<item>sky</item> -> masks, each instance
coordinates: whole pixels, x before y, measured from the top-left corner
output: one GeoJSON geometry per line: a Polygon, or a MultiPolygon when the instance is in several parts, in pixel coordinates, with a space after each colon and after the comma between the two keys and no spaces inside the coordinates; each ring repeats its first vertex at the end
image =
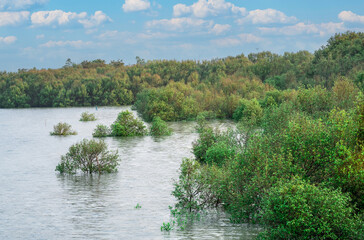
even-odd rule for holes
{"type": "Polygon", "coordinates": [[[19,69],[42,68],[58,68],[63,66],[69,57],[75,64],[87,60],[102,59],[108,62],[112,60],[122,60],[127,64],[135,64],[136,55],[145,60],[161,59],[192,60],[206,60],[264,51],[269,51],[280,54],[305,50],[313,52],[326,44],[327,40],[336,33],[349,31],[364,32],[364,0],[197,0],[29,0],[0,0],[0,70],[11,72],[19,69]]]}

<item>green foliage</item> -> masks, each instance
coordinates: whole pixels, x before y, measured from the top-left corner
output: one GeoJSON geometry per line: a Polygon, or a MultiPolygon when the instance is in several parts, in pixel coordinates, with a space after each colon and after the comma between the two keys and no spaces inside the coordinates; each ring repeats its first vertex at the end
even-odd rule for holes
{"type": "Polygon", "coordinates": [[[66,136],[67,135],[75,135],[78,133],[75,131],[73,131],[71,125],[67,123],[63,123],[61,122],[59,123],[53,127],[53,132],[49,133],[52,135],[66,136]]]}
{"type": "Polygon", "coordinates": [[[166,222],[168,223],[163,222],[161,227],[161,231],[167,231],[167,232],[172,230],[174,226],[173,223],[170,222],[166,222]]]}
{"type": "Polygon", "coordinates": [[[95,121],[97,120],[94,113],[85,112],[84,111],[81,115],[80,121],[95,121]]]}
{"type": "Polygon", "coordinates": [[[100,141],[83,139],[82,141],[71,146],[67,154],[61,157],[61,162],[57,165],[56,170],[62,173],[71,174],[75,174],[77,170],[81,170],[82,172],[91,174],[94,173],[107,173],[116,172],[119,164],[119,157],[117,152],[110,152],[107,150],[107,146],[105,142],[101,140],[100,141]]]}
{"type": "Polygon", "coordinates": [[[250,100],[242,99],[239,104],[233,115],[233,119],[237,121],[241,121],[255,125],[255,124],[259,124],[263,115],[263,110],[258,101],[255,99],[250,100]]]}
{"type": "Polygon", "coordinates": [[[115,122],[111,125],[112,135],[115,136],[127,137],[128,136],[141,136],[146,135],[147,131],[145,126],[142,121],[141,121],[134,117],[132,113],[128,111],[124,111],[120,113],[119,114],[115,122]]]}
{"type": "Polygon", "coordinates": [[[200,131],[199,137],[193,144],[193,153],[195,157],[198,161],[206,163],[206,153],[211,146],[217,141],[217,138],[212,128],[208,127],[204,127],[206,128],[202,128],[198,131],[200,131]]]}
{"type": "Polygon", "coordinates": [[[276,186],[270,189],[262,201],[262,221],[269,229],[262,233],[260,239],[361,239],[364,237],[363,224],[354,214],[353,210],[349,205],[350,198],[343,194],[338,190],[315,186],[299,179],[295,178],[286,183],[280,183],[276,186]]]}
{"type": "Polygon", "coordinates": [[[137,204],[135,207],[135,209],[139,209],[143,207],[138,203],[137,204]]]}
{"type": "Polygon", "coordinates": [[[94,131],[92,135],[94,136],[92,137],[106,137],[111,136],[111,129],[108,127],[104,125],[99,124],[99,125],[96,126],[96,130],[95,128],[94,131]]]}
{"type": "Polygon", "coordinates": [[[168,128],[168,126],[161,118],[157,116],[158,117],[154,117],[152,123],[150,127],[150,134],[153,136],[166,136],[171,135],[172,131],[172,130],[168,128]]]}
{"type": "Polygon", "coordinates": [[[215,164],[219,166],[221,166],[227,161],[233,158],[234,158],[235,154],[236,154],[236,150],[235,148],[224,141],[219,141],[215,143],[210,147],[208,149],[206,152],[206,163],[211,164],[215,164]]]}

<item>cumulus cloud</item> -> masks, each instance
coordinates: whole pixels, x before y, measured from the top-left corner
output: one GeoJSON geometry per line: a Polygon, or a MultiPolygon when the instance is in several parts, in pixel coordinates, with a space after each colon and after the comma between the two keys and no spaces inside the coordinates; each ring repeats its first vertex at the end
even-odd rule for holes
{"type": "Polygon", "coordinates": [[[45,43],[40,45],[42,47],[52,48],[53,47],[66,47],[81,48],[89,46],[93,43],[89,41],[87,42],[85,42],[81,40],[76,40],[78,41],[49,41],[45,43]]]}
{"type": "Polygon", "coordinates": [[[0,12],[0,26],[15,25],[24,21],[28,20],[29,18],[30,13],[27,11],[22,11],[20,12],[0,12]]]}
{"type": "Polygon", "coordinates": [[[90,28],[101,25],[102,24],[106,22],[110,22],[112,21],[110,17],[109,17],[104,13],[101,11],[96,11],[94,15],[93,15],[88,19],[80,19],[79,22],[86,28],[90,28]]]}
{"type": "Polygon", "coordinates": [[[31,21],[34,26],[51,26],[64,25],[68,24],[72,22],[77,22],[81,24],[86,28],[89,28],[97,26],[103,23],[112,20],[108,16],[101,11],[96,11],[94,15],[88,16],[86,12],[77,13],[73,12],[65,12],[61,10],[54,10],[52,11],[42,11],[36,12],[31,15],[31,21]]]}
{"type": "Polygon", "coordinates": [[[184,4],[178,4],[173,7],[173,13],[175,17],[179,17],[185,15],[190,14],[195,17],[199,18],[203,18],[211,15],[216,16],[225,13],[231,13],[243,15],[246,13],[246,9],[241,7],[238,7],[231,3],[224,0],[199,0],[193,4],[189,6],[188,6],[184,4]]]}
{"type": "Polygon", "coordinates": [[[333,34],[340,31],[345,31],[344,23],[333,23],[333,22],[317,24],[307,24],[300,22],[295,25],[291,26],[287,26],[279,28],[275,27],[271,28],[262,27],[258,29],[265,34],[277,34],[290,35],[311,34],[318,34],[322,36],[333,34]]]}
{"type": "Polygon", "coordinates": [[[56,24],[57,25],[64,25],[70,23],[72,20],[77,19],[82,19],[86,17],[88,13],[84,12],[80,13],[79,14],[74,12],[65,12],[61,10],[54,10],[52,11],[40,11],[36,12],[31,15],[31,20],[33,25],[37,25],[39,26],[44,25],[44,26],[56,24]]]}
{"type": "Polygon", "coordinates": [[[227,47],[239,45],[247,43],[258,43],[262,41],[263,41],[263,39],[250,33],[246,34],[242,33],[244,34],[239,34],[238,36],[234,37],[225,38],[212,40],[212,43],[223,47],[227,47]]]}
{"type": "Polygon", "coordinates": [[[0,37],[0,43],[10,44],[16,41],[18,39],[14,36],[8,36],[6,37],[0,37]]]}
{"type": "Polygon", "coordinates": [[[25,9],[31,7],[32,5],[41,4],[48,2],[48,0],[0,0],[0,9],[11,9],[9,10],[25,9]]]}
{"type": "Polygon", "coordinates": [[[259,9],[255,10],[249,11],[249,13],[245,18],[237,20],[239,24],[242,24],[248,21],[253,23],[254,24],[259,24],[280,23],[293,23],[297,21],[297,18],[293,16],[289,17],[284,14],[283,12],[273,9],[266,9],[262,10],[259,9]]]}
{"type": "Polygon", "coordinates": [[[146,10],[150,8],[150,2],[147,0],[125,0],[125,2],[122,7],[124,11],[124,12],[141,11],[146,10]]]}
{"type": "Polygon", "coordinates": [[[173,18],[171,19],[167,19],[155,20],[147,22],[146,25],[147,28],[163,28],[164,30],[177,31],[182,31],[188,28],[190,31],[192,27],[193,28],[197,29],[195,28],[211,27],[213,23],[212,21],[206,21],[201,19],[187,18],[173,18]]]}
{"type": "Polygon", "coordinates": [[[361,16],[354,13],[350,11],[344,11],[340,12],[338,16],[339,18],[340,19],[345,22],[355,22],[364,23],[364,16],[361,16]]]}
{"type": "Polygon", "coordinates": [[[212,33],[216,35],[219,35],[224,33],[230,30],[231,29],[231,25],[227,24],[215,24],[211,30],[210,29],[210,33],[212,33]]]}

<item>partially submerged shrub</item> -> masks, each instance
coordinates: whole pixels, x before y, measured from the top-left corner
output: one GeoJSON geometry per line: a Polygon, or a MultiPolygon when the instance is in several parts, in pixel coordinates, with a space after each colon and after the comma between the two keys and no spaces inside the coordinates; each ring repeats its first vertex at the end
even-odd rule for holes
{"type": "Polygon", "coordinates": [[[111,129],[107,126],[99,124],[100,125],[97,125],[95,130],[94,131],[92,135],[94,136],[92,137],[106,137],[111,135],[111,129]]]}
{"type": "Polygon", "coordinates": [[[135,118],[131,112],[127,111],[124,111],[120,113],[119,114],[116,121],[111,125],[112,133],[113,136],[120,136],[124,137],[129,136],[142,136],[147,134],[147,131],[145,126],[142,121],[139,120],[135,118]]]}
{"type": "Polygon", "coordinates": [[[150,134],[153,136],[166,136],[171,135],[172,132],[171,129],[168,128],[168,126],[165,121],[164,121],[159,117],[158,116],[153,118],[152,124],[150,128],[150,134]]]}
{"type": "Polygon", "coordinates": [[[61,122],[59,123],[52,128],[54,128],[53,132],[49,133],[52,135],[58,135],[62,136],[71,135],[76,135],[77,133],[76,131],[72,130],[72,128],[70,124],[66,123],[63,123],[61,122]]]}
{"type": "Polygon", "coordinates": [[[119,164],[119,157],[117,152],[110,152],[107,150],[107,146],[105,142],[101,140],[97,141],[84,139],[84,140],[71,146],[67,154],[61,157],[61,161],[56,167],[56,171],[59,171],[60,173],[75,174],[77,170],[81,170],[82,172],[91,174],[96,172],[100,174],[101,173],[105,173],[116,172],[119,164]]]}
{"type": "Polygon", "coordinates": [[[275,187],[271,188],[262,201],[262,222],[268,226],[268,230],[260,235],[261,239],[363,239],[363,223],[354,215],[353,210],[349,205],[350,198],[343,194],[338,190],[334,190],[322,187],[318,187],[299,179],[294,179],[289,182],[279,184],[275,187]]]}
{"type": "Polygon", "coordinates": [[[95,121],[97,120],[94,113],[85,112],[84,111],[81,115],[80,121],[95,121]]]}

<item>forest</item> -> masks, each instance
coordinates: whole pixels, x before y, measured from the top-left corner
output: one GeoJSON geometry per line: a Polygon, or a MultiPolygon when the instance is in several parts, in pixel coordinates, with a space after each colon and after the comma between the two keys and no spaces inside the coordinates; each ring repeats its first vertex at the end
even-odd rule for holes
{"type": "Polygon", "coordinates": [[[183,160],[173,194],[178,201],[171,211],[179,223],[208,208],[223,208],[229,213],[233,222],[251,222],[261,224],[265,229],[257,238],[264,239],[364,239],[364,213],[364,36],[363,32],[348,32],[333,35],[325,45],[313,53],[302,51],[280,55],[268,51],[206,61],[144,60],[138,57],[134,65],[125,65],[121,59],[107,64],[104,60],[84,61],[76,65],[69,58],[61,69],[20,69],[16,72],[0,72],[0,108],[99,106],[133,105],[144,121],[151,122],[156,116],[165,121],[197,120],[199,137],[193,144],[194,158],[183,160]],[[225,131],[211,128],[207,120],[216,119],[231,119],[236,122],[236,128],[225,131]]]}

